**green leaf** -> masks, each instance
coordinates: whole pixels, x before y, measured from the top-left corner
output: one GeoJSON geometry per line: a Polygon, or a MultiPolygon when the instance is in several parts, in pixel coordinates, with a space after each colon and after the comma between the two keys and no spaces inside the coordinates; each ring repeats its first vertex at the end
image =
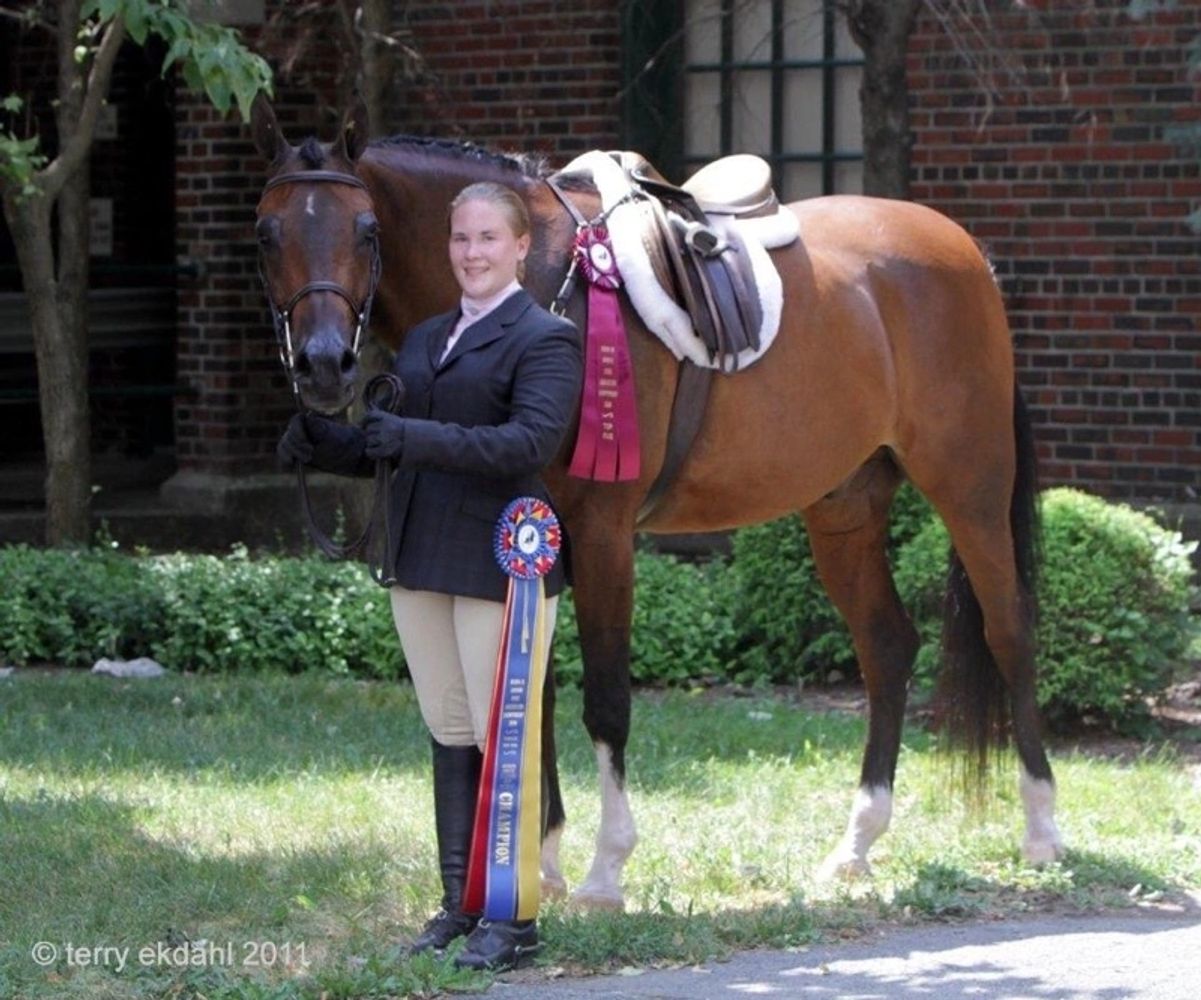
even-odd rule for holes
{"type": "Polygon", "coordinates": [[[148,31],[148,27],[145,8],[136,3],[128,3],[125,9],[125,26],[130,38],[140,46],[144,44],[148,31]]]}
{"type": "Polygon", "coordinates": [[[24,105],[24,101],[19,95],[13,94],[9,94],[0,101],[0,107],[5,111],[12,113],[19,113],[22,109],[24,105]]]}

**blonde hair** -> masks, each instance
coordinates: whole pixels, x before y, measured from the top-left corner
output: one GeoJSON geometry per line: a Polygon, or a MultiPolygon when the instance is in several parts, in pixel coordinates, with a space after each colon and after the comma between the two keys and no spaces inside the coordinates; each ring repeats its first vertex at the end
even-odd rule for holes
{"type": "MultiPolygon", "coordinates": [[[[501,211],[514,235],[520,237],[530,233],[531,223],[527,207],[519,195],[511,188],[499,182],[485,181],[470,184],[461,190],[450,203],[447,216],[448,232],[453,214],[462,205],[471,201],[485,201],[491,203],[501,211]]],[[[525,271],[525,260],[518,262],[517,274],[518,280],[524,281],[525,271]]]]}

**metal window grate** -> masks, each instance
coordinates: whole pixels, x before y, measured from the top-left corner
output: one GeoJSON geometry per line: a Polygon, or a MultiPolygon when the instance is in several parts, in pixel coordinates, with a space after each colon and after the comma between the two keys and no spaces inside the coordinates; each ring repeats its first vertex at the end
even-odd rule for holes
{"type": "Polygon", "coordinates": [[[835,0],[696,0],[685,5],[685,36],[702,44],[684,44],[682,53],[687,129],[696,130],[695,104],[713,91],[713,79],[719,80],[717,143],[699,150],[695,135],[686,135],[679,162],[685,175],[716,156],[737,152],[756,152],[770,162],[780,196],[786,200],[813,194],[827,194],[858,187],[859,170],[840,175],[839,164],[861,164],[863,158],[858,130],[857,85],[847,94],[863,58],[841,52],[848,44],[840,41],[835,0]],[[748,106],[747,95],[740,92],[740,85],[751,85],[762,96],[762,77],[767,76],[766,142],[758,143],[764,148],[748,148],[744,136],[738,136],[738,116],[741,104],[745,113],[754,114],[765,109],[748,106]],[[799,148],[795,135],[789,140],[788,116],[801,113],[798,103],[811,102],[820,114],[820,142],[816,148],[799,148]],[[802,17],[813,19],[820,34],[820,55],[797,57],[787,50],[786,39],[802,17]],[[750,22],[767,28],[751,53],[740,52],[737,35],[750,22]],[[848,99],[854,102],[854,137],[844,121],[839,135],[839,110],[848,106],[848,99]],[[815,164],[821,176],[805,178],[789,165],[815,164]],[[701,32],[710,29],[720,34],[716,44],[701,32]],[[693,49],[706,49],[695,59],[693,49]],[[718,59],[711,57],[716,47],[718,59]]]}

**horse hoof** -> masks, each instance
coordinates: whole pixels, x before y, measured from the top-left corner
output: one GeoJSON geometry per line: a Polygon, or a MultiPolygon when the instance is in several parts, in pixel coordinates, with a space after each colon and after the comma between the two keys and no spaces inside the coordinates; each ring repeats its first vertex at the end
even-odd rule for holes
{"type": "Polygon", "coordinates": [[[1064,845],[1057,840],[1041,840],[1023,842],[1022,855],[1027,863],[1034,865],[1048,864],[1061,860],[1064,855],[1064,845]]]}
{"type": "Polygon", "coordinates": [[[543,900],[562,900],[568,896],[566,880],[562,876],[550,877],[543,876],[541,880],[541,896],[543,900]]]}
{"type": "Polygon", "coordinates": [[[600,890],[590,890],[582,887],[570,896],[570,906],[572,910],[587,912],[620,912],[624,910],[624,897],[619,890],[616,894],[600,890]]]}
{"type": "Polygon", "coordinates": [[[871,865],[866,859],[852,856],[831,855],[825,861],[819,870],[819,881],[853,881],[865,878],[870,878],[872,871],[871,865]]]}

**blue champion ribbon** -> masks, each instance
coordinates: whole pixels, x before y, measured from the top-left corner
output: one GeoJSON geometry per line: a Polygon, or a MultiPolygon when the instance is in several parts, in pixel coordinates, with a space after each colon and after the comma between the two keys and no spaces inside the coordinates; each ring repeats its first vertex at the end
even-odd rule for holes
{"type": "Polygon", "coordinates": [[[553,567],[562,541],[558,521],[550,507],[536,498],[524,497],[511,502],[502,513],[493,541],[497,561],[510,578],[486,740],[463,910],[495,920],[531,920],[537,915],[540,893],[539,853],[541,834],[541,696],[549,645],[543,577],[553,567]]]}

